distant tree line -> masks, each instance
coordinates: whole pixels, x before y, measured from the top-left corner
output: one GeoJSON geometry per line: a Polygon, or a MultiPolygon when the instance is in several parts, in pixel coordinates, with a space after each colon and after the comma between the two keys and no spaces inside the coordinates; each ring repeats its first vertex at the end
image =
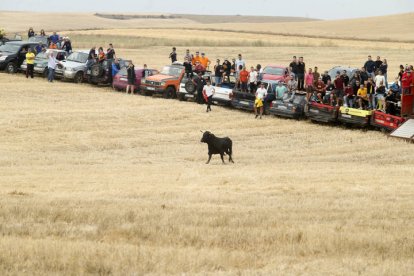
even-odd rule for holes
{"type": "Polygon", "coordinates": [[[95,13],[94,15],[99,17],[111,19],[121,20],[140,19],[172,19],[181,18],[180,16],[170,15],[162,15],[164,14],[158,15],[134,15],[114,14],[107,14],[95,13]]]}

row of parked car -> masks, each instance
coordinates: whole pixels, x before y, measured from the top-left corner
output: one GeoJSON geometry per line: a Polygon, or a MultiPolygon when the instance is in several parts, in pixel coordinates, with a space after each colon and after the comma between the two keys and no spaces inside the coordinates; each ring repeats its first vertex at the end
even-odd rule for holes
{"type": "MultiPolygon", "coordinates": [[[[349,125],[364,127],[370,126],[389,131],[395,130],[410,116],[414,115],[412,108],[414,91],[409,95],[402,95],[402,101],[408,101],[411,96],[411,110],[401,110],[401,116],[394,116],[378,111],[362,110],[353,108],[332,106],[313,102],[307,103],[306,95],[298,91],[293,95],[287,91],[282,98],[275,98],[276,87],[283,78],[286,68],[282,66],[270,65],[265,68],[262,82],[268,92],[265,101],[265,113],[288,118],[299,119],[308,118],[313,121],[329,123],[340,122],[349,125]]],[[[119,59],[120,71],[112,77],[112,66],[113,60],[106,60],[101,63],[94,64],[91,68],[87,69],[86,65],[89,51],[75,51],[68,55],[65,51],[55,50],[61,63],[56,70],[56,77],[65,80],[70,80],[77,83],[86,82],[94,84],[112,85],[115,90],[124,90],[127,85],[127,67],[129,60],[119,59]]],[[[178,62],[163,67],[161,71],[154,69],[136,68],[136,91],[147,96],[153,96],[157,95],[167,98],[176,98],[182,101],[190,101],[197,97],[197,90],[193,81],[186,76],[184,66],[178,62]]],[[[214,104],[252,111],[254,106],[255,94],[240,91],[237,87],[235,77],[231,76],[219,86],[215,86],[213,74],[207,71],[202,77],[211,81],[215,87],[215,93],[213,97],[214,104]]],[[[25,69],[24,55],[28,48],[34,48],[38,43],[18,41],[12,41],[0,46],[0,69],[12,73],[25,69]]],[[[47,56],[43,53],[36,55],[35,64],[35,73],[47,76],[47,56]]],[[[334,67],[329,72],[332,78],[335,76],[336,72],[346,70],[350,78],[356,68],[334,67]]]]}

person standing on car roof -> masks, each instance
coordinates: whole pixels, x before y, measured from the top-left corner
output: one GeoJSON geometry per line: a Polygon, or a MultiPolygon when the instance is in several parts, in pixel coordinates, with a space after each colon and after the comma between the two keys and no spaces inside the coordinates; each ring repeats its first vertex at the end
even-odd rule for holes
{"type": "Polygon", "coordinates": [[[326,86],[327,83],[329,79],[330,81],[331,79],[331,78],[328,73],[328,71],[325,71],[323,75],[322,73],[322,80],[326,86]]]}
{"type": "Polygon", "coordinates": [[[225,60],[224,61],[222,67],[223,65],[223,79],[225,76],[229,77],[231,73],[231,68],[232,66],[229,60],[227,59],[225,60]]]}
{"type": "Polygon", "coordinates": [[[245,68],[246,66],[245,62],[242,58],[242,54],[238,54],[238,58],[235,62],[236,74],[238,77],[238,72],[239,74],[242,69],[240,68],[245,68]]]}
{"type": "Polygon", "coordinates": [[[293,59],[291,63],[289,64],[290,72],[294,74],[294,78],[297,80],[298,67],[297,67],[298,65],[298,61],[296,56],[293,56],[293,59]]]}
{"type": "Polygon", "coordinates": [[[192,61],[193,56],[190,54],[190,50],[188,48],[186,51],[186,55],[185,55],[183,60],[185,61],[186,60],[190,61],[191,63],[192,61]]]}
{"type": "Polygon", "coordinates": [[[193,70],[191,60],[187,57],[185,57],[183,65],[185,69],[185,73],[187,78],[189,78],[189,79],[193,77],[193,70]]]}
{"type": "Polygon", "coordinates": [[[54,33],[49,37],[51,43],[55,44],[56,45],[59,41],[59,36],[56,32],[52,32],[54,33]]]}
{"type": "Polygon", "coordinates": [[[215,93],[215,88],[211,85],[211,81],[209,80],[207,80],[202,92],[207,105],[207,106],[206,112],[213,111],[211,110],[212,98],[215,93]]]}
{"type": "Polygon", "coordinates": [[[369,55],[368,58],[369,59],[365,62],[364,67],[368,75],[370,75],[373,79],[375,76],[375,63],[372,59],[371,55],[369,55]]]}
{"type": "Polygon", "coordinates": [[[29,76],[33,79],[34,77],[33,72],[34,74],[34,66],[35,54],[34,54],[32,49],[30,48],[29,48],[26,54],[26,61],[27,65],[26,72],[26,78],[30,77],[29,76]]]}
{"type": "Polygon", "coordinates": [[[106,57],[106,58],[111,60],[114,59],[115,59],[116,55],[114,48],[112,43],[109,43],[109,46],[107,50],[106,57]]]}
{"type": "Polygon", "coordinates": [[[217,59],[216,64],[214,67],[215,77],[215,85],[217,86],[221,86],[222,81],[223,77],[224,70],[222,65],[220,63],[220,59],[217,59]]]}
{"type": "Polygon", "coordinates": [[[311,97],[313,93],[314,76],[312,70],[312,68],[309,68],[308,73],[306,73],[305,78],[305,85],[307,97],[308,102],[309,102],[311,97]]]}
{"type": "Polygon", "coordinates": [[[244,66],[243,68],[241,64],[239,67],[239,81],[241,88],[240,87],[241,92],[247,92],[247,86],[249,78],[249,73],[244,66]]]}
{"type": "Polygon", "coordinates": [[[169,55],[170,60],[171,58],[171,63],[173,63],[177,61],[177,58],[176,47],[174,47],[173,46],[172,51],[169,55]]]}
{"type": "Polygon", "coordinates": [[[382,64],[380,65],[379,70],[383,73],[385,80],[385,86],[388,90],[388,81],[387,76],[388,68],[387,59],[384,59],[382,64]]]}
{"type": "Polygon", "coordinates": [[[305,71],[305,64],[303,61],[303,57],[300,57],[297,66],[297,71],[298,89],[299,91],[303,91],[304,89],[305,71]]]}
{"type": "Polygon", "coordinates": [[[209,66],[211,62],[208,57],[205,56],[205,53],[201,53],[200,63],[201,63],[206,70],[209,70],[209,66]]]}
{"type": "Polygon", "coordinates": [[[129,94],[129,91],[131,91],[131,94],[134,94],[135,88],[135,83],[136,79],[135,68],[133,62],[131,61],[128,66],[127,69],[127,76],[128,84],[126,88],[126,94],[129,94]]]}
{"type": "Polygon", "coordinates": [[[315,87],[317,82],[318,82],[319,79],[321,75],[320,74],[318,71],[318,67],[315,66],[314,68],[313,75],[314,82],[313,85],[315,87]]]}

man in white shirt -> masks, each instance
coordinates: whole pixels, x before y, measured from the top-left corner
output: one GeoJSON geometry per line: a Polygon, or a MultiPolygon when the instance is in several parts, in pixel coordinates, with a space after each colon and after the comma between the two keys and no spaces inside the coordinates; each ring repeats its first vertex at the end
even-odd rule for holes
{"type": "Polygon", "coordinates": [[[215,92],[215,90],[213,86],[211,86],[211,81],[207,79],[206,84],[203,89],[203,95],[205,100],[207,104],[207,108],[206,112],[213,111],[211,110],[212,98],[215,92]]]}
{"type": "Polygon", "coordinates": [[[49,50],[51,51],[48,54],[48,80],[49,82],[53,82],[54,79],[55,69],[58,63],[59,64],[61,63],[56,59],[54,50],[49,50]]]}
{"type": "Polygon", "coordinates": [[[264,85],[265,84],[261,83],[259,89],[257,89],[256,93],[256,97],[254,105],[255,117],[255,118],[259,117],[258,110],[259,108],[260,110],[260,119],[262,119],[263,111],[263,101],[267,94],[267,90],[264,85]]]}
{"type": "Polygon", "coordinates": [[[235,62],[235,71],[236,79],[240,78],[239,77],[239,74],[242,69],[240,69],[240,67],[241,65],[241,68],[245,68],[245,62],[242,58],[242,55],[240,54],[239,53],[238,58],[235,62]]]}
{"type": "Polygon", "coordinates": [[[251,93],[255,93],[257,88],[258,74],[254,67],[251,67],[251,71],[249,73],[249,81],[250,91],[251,93]]]}
{"type": "Polygon", "coordinates": [[[381,81],[385,86],[386,82],[385,76],[384,76],[382,71],[380,71],[379,70],[378,75],[375,76],[375,82],[376,88],[380,87],[381,81]]]}

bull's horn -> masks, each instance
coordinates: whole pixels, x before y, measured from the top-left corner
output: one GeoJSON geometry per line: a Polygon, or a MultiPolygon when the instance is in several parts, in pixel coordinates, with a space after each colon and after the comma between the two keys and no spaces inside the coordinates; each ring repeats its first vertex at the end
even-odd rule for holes
{"type": "Polygon", "coordinates": [[[200,131],[201,133],[205,133],[201,130],[200,131]]]}

